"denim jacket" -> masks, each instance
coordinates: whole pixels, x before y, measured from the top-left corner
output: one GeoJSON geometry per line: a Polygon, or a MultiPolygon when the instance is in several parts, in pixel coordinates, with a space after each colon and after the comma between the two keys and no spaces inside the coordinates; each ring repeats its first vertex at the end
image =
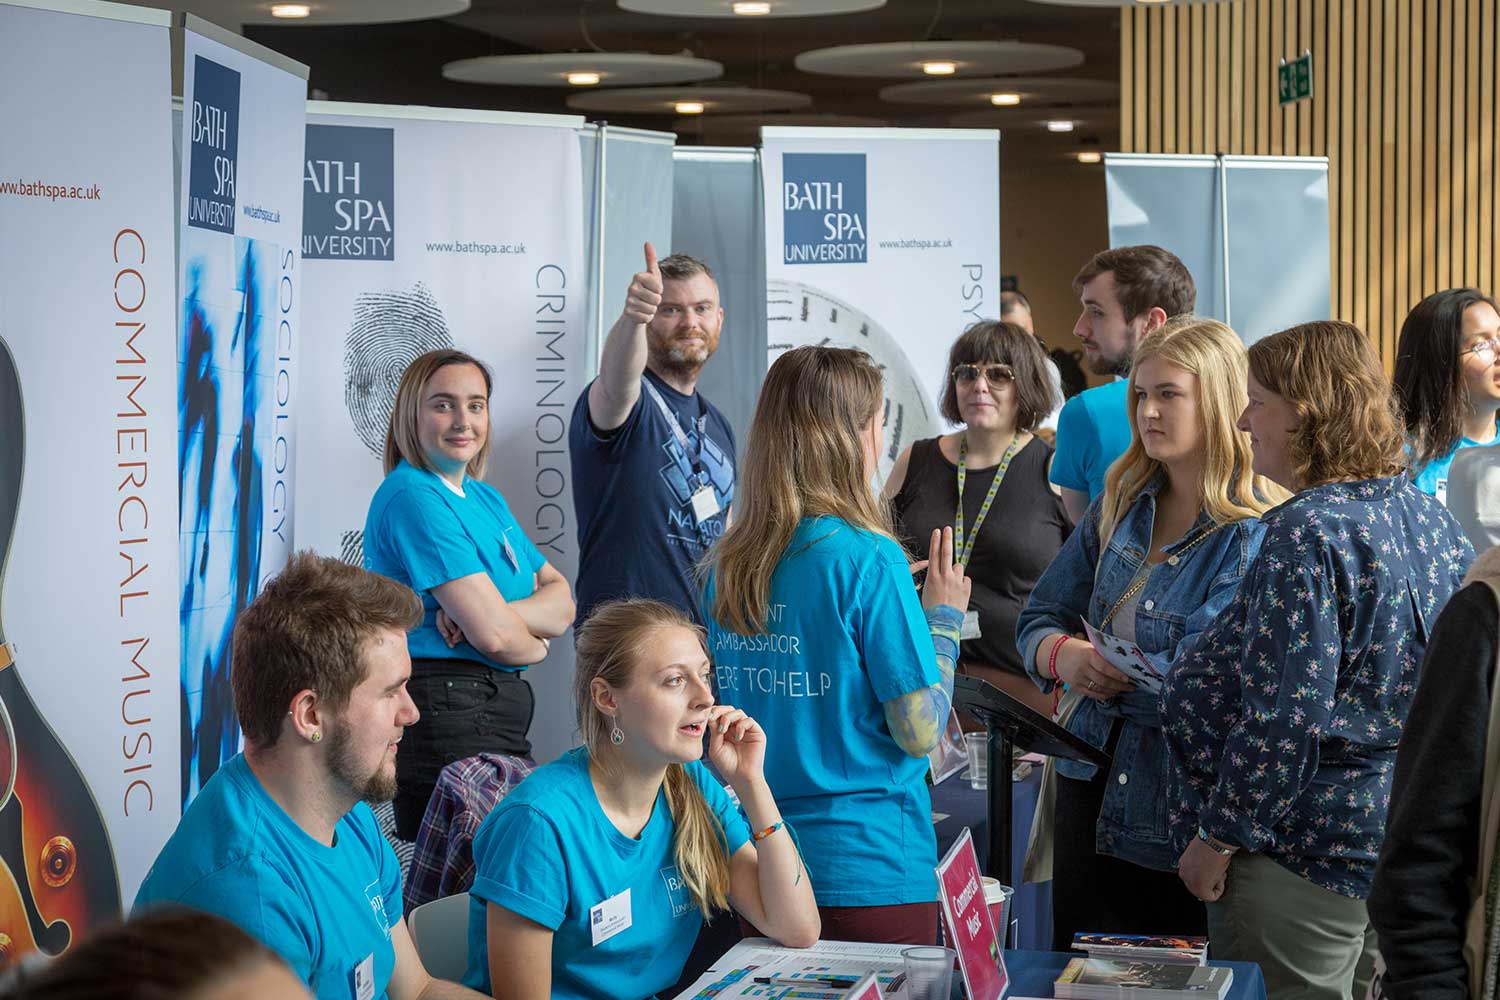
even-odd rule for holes
{"type": "MultiPolygon", "coordinates": [[[[1167,796],[1170,767],[1162,735],[1160,696],[1136,688],[1104,704],[1085,698],[1066,724],[1070,733],[1103,748],[1117,719],[1122,720],[1096,833],[1097,852],[1161,871],[1175,870],[1177,859],[1170,840],[1167,796]]],[[[1036,667],[1036,650],[1049,635],[1082,633],[1084,618],[1097,627],[1131,583],[1149,551],[1157,494],[1165,480],[1159,476],[1144,487],[1117,525],[1102,554],[1099,543],[1100,500],[1096,499],[1038,583],[1018,621],[1017,645],[1027,668],[1043,691],[1051,691],[1055,682],[1036,667]]],[[[1136,643],[1165,677],[1174,662],[1229,604],[1258,549],[1264,531],[1256,518],[1217,527],[1202,513],[1184,538],[1166,548],[1168,558],[1153,569],[1138,597],[1135,623],[1136,643]],[[1206,530],[1209,536],[1192,544],[1206,530]]],[[[1058,771],[1071,779],[1090,780],[1096,773],[1094,765],[1059,760],[1058,771]]]]}

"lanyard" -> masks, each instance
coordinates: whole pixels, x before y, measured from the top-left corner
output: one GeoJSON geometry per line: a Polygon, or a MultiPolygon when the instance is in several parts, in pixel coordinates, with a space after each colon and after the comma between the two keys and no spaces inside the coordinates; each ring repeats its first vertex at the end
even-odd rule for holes
{"type": "Polygon", "coordinates": [[[700,414],[696,421],[700,445],[694,446],[685,432],[677,415],[669,406],[649,378],[643,378],[644,387],[669,425],[676,440],[688,457],[695,472],[701,470],[701,439],[706,430],[706,414],[700,414]]]}
{"type": "Polygon", "coordinates": [[[965,541],[964,534],[964,520],[963,497],[966,479],[967,435],[961,435],[957,468],[957,488],[958,498],[954,530],[957,562],[967,567],[980,530],[993,502],[1000,484],[1017,450],[1020,436],[1018,431],[1013,436],[995,473],[986,495],[976,516],[972,532],[965,541]]]}

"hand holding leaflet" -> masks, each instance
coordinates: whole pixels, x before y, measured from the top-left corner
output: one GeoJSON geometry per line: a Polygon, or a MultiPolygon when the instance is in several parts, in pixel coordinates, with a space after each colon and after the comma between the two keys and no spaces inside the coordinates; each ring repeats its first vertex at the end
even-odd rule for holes
{"type": "Polygon", "coordinates": [[[1127,676],[1136,686],[1153,693],[1161,691],[1164,679],[1135,642],[1102,632],[1085,621],[1086,633],[1090,643],[1098,655],[1127,676]]]}

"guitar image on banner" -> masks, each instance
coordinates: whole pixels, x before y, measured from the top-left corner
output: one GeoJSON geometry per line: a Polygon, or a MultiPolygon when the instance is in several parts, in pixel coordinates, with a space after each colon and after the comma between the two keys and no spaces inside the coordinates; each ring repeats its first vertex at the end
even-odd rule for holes
{"type": "MultiPolygon", "coordinates": [[[[33,949],[54,956],[101,925],[118,920],[122,912],[116,863],[104,819],[78,766],[43,717],[22,683],[13,649],[5,640],[4,617],[0,614],[0,966],[33,949]]],[[[0,595],[19,510],[25,451],[25,431],[19,374],[7,343],[0,337],[0,595]]]]}

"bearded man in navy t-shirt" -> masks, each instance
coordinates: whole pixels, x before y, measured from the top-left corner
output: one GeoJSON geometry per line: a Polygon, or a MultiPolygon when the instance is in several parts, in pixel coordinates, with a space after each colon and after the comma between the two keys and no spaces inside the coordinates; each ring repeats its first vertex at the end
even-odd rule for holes
{"type": "Polygon", "coordinates": [[[735,486],[735,440],[729,424],[721,412],[696,391],[698,376],[718,346],[723,317],[718,286],[707,264],[679,253],[657,261],[653,246],[646,243],[644,271],[633,276],[622,313],[606,336],[599,375],[582,393],[573,413],[569,434],[574,503],[579,522],[580,559],[576,593],[580,625],[595,605],[614,598],[649,597],[680,607],[703,623],[695,566],[726,527],[735,486]]]}

